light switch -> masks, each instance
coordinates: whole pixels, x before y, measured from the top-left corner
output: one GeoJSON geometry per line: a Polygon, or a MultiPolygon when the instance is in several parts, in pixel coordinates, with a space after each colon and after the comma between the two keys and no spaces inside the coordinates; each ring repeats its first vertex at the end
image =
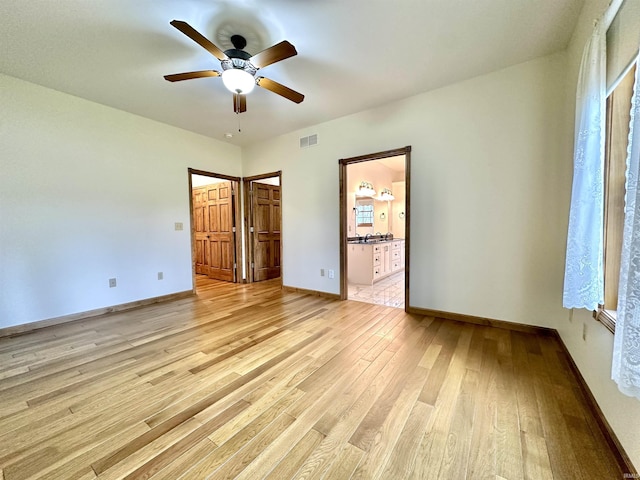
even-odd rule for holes
{"type": "Polygon", "coordinates": [[[178,231],[182,231],[183,229],[183,223],[181,222],[175,222],[175,230],[178,231]]]}

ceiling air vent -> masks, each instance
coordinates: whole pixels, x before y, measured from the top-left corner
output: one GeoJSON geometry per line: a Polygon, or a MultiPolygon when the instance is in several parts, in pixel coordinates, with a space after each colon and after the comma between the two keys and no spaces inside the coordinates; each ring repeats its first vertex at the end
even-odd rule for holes
{"type": "Polygon", "coordinates": [[[300,148],[305,148],[317,145],[318,143],[318,134],[314,134],[309,136],[300,138],[300,148]]]}

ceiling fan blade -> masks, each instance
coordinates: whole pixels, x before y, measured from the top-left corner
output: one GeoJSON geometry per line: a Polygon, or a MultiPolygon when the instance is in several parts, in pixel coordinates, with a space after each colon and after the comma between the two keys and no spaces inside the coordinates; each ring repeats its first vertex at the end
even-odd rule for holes
{"type": "Polygon", "coordinates": [[[240,94],[234,94],[233,97],[234,107],[234,111],[235,113],[239,113],[246,112],[246,95],[240,94]]]}
{"type": "Polygon", "coordinates": [[[304,99],[304,95],[289,88],[279,83],[264,77],[258,77],[256,83],[261,87],[271,91],[288,99],[296,103],[301,103],[304,99]]]}
{"type": "Polygon", "coordinates": [[[170,24],[204,48],[221,61],[228,59],[227,55],[209,40],[184,21],[176,20],[172,20],[170,24]]]}
{"type": "Polygon", "coordinates": [[[285,40],[256,54],[249,59],[252,65],[259,69],[293,56],[297,55],[297,52],[295,48],[292,44],[285,40]]]}
{"type": "Polygon", "coordinates": [[[172,82],[198,78],[211,77],[216,77],[220,76],[220,72],[213,70],[207,70],[201,71],[188,72],[176,74],[166,75],[164,76],[165,80],[172,82]]]}

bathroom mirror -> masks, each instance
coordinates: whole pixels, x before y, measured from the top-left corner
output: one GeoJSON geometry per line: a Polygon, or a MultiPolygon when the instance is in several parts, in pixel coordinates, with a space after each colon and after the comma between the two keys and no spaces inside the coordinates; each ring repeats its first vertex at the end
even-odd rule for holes
{"type": "Polygon", "coordinates": [[[356,214],[356,227],[373,227],[374,219],[374,202],[372,198],[356,198],[355,204],[356,214]]]}

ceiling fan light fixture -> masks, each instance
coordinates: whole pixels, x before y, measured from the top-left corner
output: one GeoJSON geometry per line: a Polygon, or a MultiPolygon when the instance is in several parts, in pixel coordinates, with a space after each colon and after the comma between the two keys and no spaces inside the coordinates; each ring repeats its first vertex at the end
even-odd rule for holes
{"type": "Polygon", "coordinates": [[[235,68],[233,68],[222,71],[222,79],[225,86],[230,92],[240,94],[247,94],[252,91],[256,84],[254,76],[244,70],[235,68]]]}
{"type": "Polygon", "coordinates": [[[267,66],[297,55],[295,47],[289,42],[285,40],[253,55],[244,50],[247,45],[247,40],[244,36],[232,33],[235,29],[231,29],[231,34],[227,42],[228,30],[225,35],[225,47],[232,47],[223,51],[186,22],[181,20],[171,20],[171,25],[210,53],[219,61],[222,68],[222,73],[217,70],[207,70],[165,75],[165,81],[175,82],[207,77],[221,77],[226,88],[234,94],[233,99],[234,112],[238,114],[246,112],[246,95],[252,91],[257,85],[297,104],[301,103],[304,99],[304,95],[277,82],[261,76],[256,78],[257,71],[267,66]]]}

